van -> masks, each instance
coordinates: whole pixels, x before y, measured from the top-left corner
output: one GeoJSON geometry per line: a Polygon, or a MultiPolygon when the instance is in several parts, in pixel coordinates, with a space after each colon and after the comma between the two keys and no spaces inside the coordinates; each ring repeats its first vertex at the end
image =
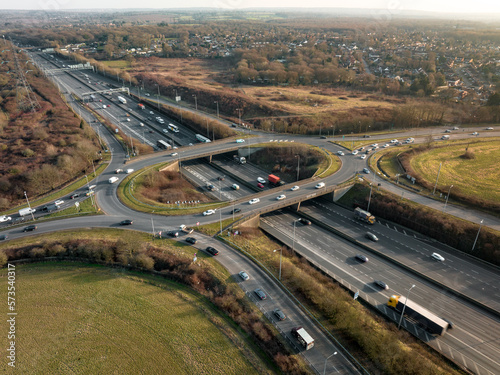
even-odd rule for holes
{"type": "Polygon", "coordinates": [[[234,184],[230,187],[234,190],[239,190],[240,187],[238,186],[240,185],[234,184]]]}
{"type": "Polygon", "coordinates": [[[379,241],[378,240],[378,237],[372,233],[371,232],[367,232],[365,235],[365,237],[375,242],[379,241]]]}
{"type": "Polygon", "coordinates": [[[432,253],[431,257],[436,260],[440,261],[444,261],[446,259],[439,254],[437,253],[432,253]]]}

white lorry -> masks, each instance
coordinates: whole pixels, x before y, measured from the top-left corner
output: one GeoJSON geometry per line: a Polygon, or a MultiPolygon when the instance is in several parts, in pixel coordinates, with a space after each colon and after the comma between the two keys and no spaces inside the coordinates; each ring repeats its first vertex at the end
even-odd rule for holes
{"type": "Polygon", "coordinates": [[[119,95],[117,99],[123,104],[126,104],[127,102],[127,101],[124,97],[120,96],[119,95]]]}
{"type": "Polygon", "coordinates": [[[30,214],[36,212],[36,209],[32,208],[24,208],[20,210],[19,211],[19,215],[22,217],[30,214]]]}
{"type": "Polygon", "coordinates": [[[307,332],[303,327],[296,327],[291,330],[291,334],[299,341],[304,348],[306,350],[307,350],[311,349],[314,345],[314,340],[307,332]]]}
{"type": "Polygon", "coordinates": [[[110,177],[112,178],[108,178],[110,179],[108,180],[110,184],[112,184],[119,180],[118,177],[110,177]]]}

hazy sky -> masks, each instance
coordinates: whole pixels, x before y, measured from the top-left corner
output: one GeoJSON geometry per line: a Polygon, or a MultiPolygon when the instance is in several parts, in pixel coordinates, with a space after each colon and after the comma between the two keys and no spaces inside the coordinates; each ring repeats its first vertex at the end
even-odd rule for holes
{"type": "Polygon", "coordinates": [[[21,0],[11,1],[3,0],[0,9],[37,9],[41,10],[76,9],[93,9],[114,8],[118,9],[129,8],[137,9],[152,8],[168,8],[205,7],[225,9],[240,9],[256,7],[305,7],[309,9],[315,7],[332,7],[382,9],[381,10],[396,14],[401,10],[418,10],[453,13],[500,13],[500,0],[368,0],[357,0],[349,3],[344,0],[310,0],[306,1],[290,0],[189,0],[180,1],[164,0],[83,0],[21,0]]]}

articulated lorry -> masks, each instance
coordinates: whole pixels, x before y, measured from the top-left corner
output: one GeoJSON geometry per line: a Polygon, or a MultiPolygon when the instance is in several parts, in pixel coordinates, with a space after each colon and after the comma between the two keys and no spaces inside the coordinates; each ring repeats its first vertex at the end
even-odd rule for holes
{"type": "Polygon", "coordinates": [[[376,220],[375,216],[373,216],[370,212],[363,210],[359,207],[354,210],[354,217],[357,219],[373,225],[374,223],[375,225],[376,220]]]}
{"type": "Polygon", "coordinates": [[[304,348],[306,350],[307,350],[311,349],[314,345],[314,340],[307,332],[303,327],[296,327],[291,330],[291,334],[299,341],[304,348]]]}

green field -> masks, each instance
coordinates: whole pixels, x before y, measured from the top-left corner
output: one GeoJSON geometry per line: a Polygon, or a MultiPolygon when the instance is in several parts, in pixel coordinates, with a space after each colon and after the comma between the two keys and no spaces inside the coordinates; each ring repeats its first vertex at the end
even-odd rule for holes
{"type": "MultiPolygon", "coordinates": [[[[16,267],[17,315],[16,339],[17,347],[17,372],[27,374],[252,374],[259,373],[244,356],[250,356],[253,363],[258,360],[253,353],[243,352],[236,348],[245,346],[244,339],[202,300],[187,290],[157,277],[98,266],[92,266],[70,263],[45,263],[41,264],[20,265],[16,267]]],[[[1,279],[6,280],[6,269],[1,269],[1,279]]],[[[2,331],[7,332],[5,320],[2,331]]]]}
{"type": "Polygon", "coordinates": [[[459,157],[464,154],[468,143],[455,144],[445,147],[433,149],[420,154],[411,160],[412,168],[425,179],[434,185],[441,162],[442,164],[439,176],[438,186],[445,189],[452,185],[454,191],[460,190],[462,193],[490,201],[500,202],[500,187],[498,183],[500,180],[500,170],[497,163],[500,159],[500,141],[486,141],[484,142],[469,143],[469,150],[474,154],[475,158],[469,160],[459,157]]]}

